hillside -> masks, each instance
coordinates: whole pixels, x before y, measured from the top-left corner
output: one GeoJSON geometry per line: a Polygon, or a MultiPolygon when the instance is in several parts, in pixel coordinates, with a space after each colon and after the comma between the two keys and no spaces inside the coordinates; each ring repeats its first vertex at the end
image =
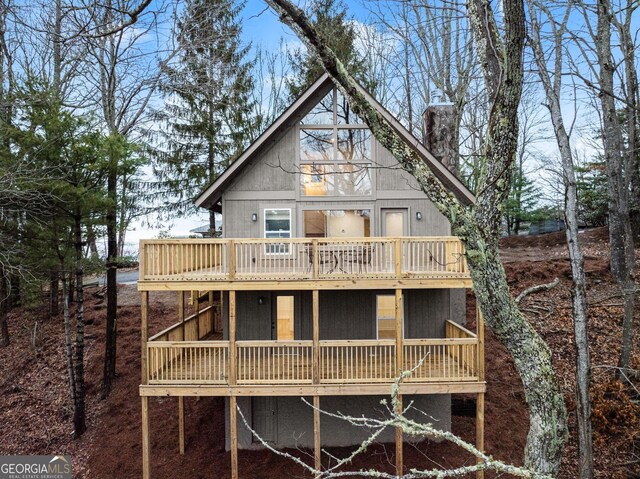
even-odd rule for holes
{"type": "MultiPolygon", "coordinates": [[[[102,371],[105,304],[88,289],[86,301],[87,333],[88,433],[77,442],[72,439],[61,318],[49,322],[43,308],[15,309],[8,318],[13,344],[0,351],[0,423],[4,432],[0,436],[0,454],[69,454],[73,456],[75,477],[96,479],[141,477],[140,402],[137,395],[140,373],[139,301],[135,286],[124,285],[120,288],[118,379],[113,393],[107,401],[99,400],[99,383],[102,371]]],[[[637,397],[630,398],[621,384],[612,379],[617,358],[622,310],[615,286],[607,270],[607,231],[598,228],[581,234],[585,247],[591,319],[591,349],[594,368],[592,388],[597,477],[606,478],[640,477],[640,409],[637,397]]],[[[569,408],[571,436],[565,451],[561,478],[575,478],[577,454],[575,433],[574,374],[570,293],[571,278],[563,232],[535,237],[505,238],[502,243],[504,264],[514,295],[531,285],[549,282],[558,276],[561,284],[550,291],[530,296],[521,305],[553,351],[555,368],[569,408]]],[[[199,478],[228,477],[230,459],[224,448],[224,401],[220,398],[189,398],[185,399],[187,447],[185,456],[178,455],[177,433],[177,400],[173,398],[151,398],[150,403],[153,478],[199,478]]],[[[521,463],[528,425],[524,395],[512,361],[491,333],[487,330],[486,358],[488,389],[486,400],[486,447],[495,457],[516,463],[521,463]]],[[[266,451],[239,451],[240,476],[246,478],[304,477],[303,471],[292,463],[266,451]]],[[[404,445],[406,467],[451,466],[469,463],[472,459],[447,444],[425,441],[417,445],[404,445]]],[[[175,294],[153,292],[150,315],[153,333],[172,323],[177,315],[175,294]]],[[[378,445],[355,462],[355,467],[366,466],[392,471],[394,445],[378,445]]],[[[474,441],[474,418],[456,415],[453,419],[453,432],[470,441],[474,441]]],[[[474,310],[473,297],[468,298],[468,324],[473,327],[474,310]]],[[[348,450],[332,449],[332,453],[340,457],[348,450]]],[[[640,356],[636,351],[634,367],[640,368],[640,356]]],[[[304,456],[310,451],[292,450],[292,454],[304,456]]]]}

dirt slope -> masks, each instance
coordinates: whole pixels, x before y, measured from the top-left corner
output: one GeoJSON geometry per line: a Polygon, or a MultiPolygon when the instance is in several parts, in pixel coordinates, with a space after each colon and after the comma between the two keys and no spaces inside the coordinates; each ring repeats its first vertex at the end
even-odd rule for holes
{"type": "MultiPolygon", "coordinates": [[[[72,439],[62,340],[62,319],[47,320],[43,309],[28,309],[12,312],[9,321],[13,341],[11,346],[0,351],[0,454],[72,454],[76,478],[140,478],[140,403],[137,393],[140,373],[139,298],[134,286],[122,286],[118,322],[119,333],[118,380],[112,396],[104,402],[99,399],[105,305],[88,293],[86,302],[87,322],[88,433],[77,442],[72,439]],[[35,347],[32,340],[35,321],[37,325],[35,347]]],[[[640,412],[617,382],[612,382],[612,367],[616,363],[620,333],[621,310],[614,286],[607,272],[606,230],[592,230],[582,236],[586,244],[589,296],[592,306],[591,344],[594,366],[593,388],[597,476],[603,478],[639,477],[640,467],[633,463],[632,448],[640,430],[640,412]]],[[[570,292],[570,272],[562,233],[535,237],[506,238],[503,242],[503,260],[514,294],[529,286],[561,277],[561,284],[554,290],[527,298],[522,307],[553,350],[555,367],[569,407],[571,434],[565,453],[561,478],[576,478],[576,450],[573,394],[574,376],[570,292]]],[[[180,456],[177,449],[177,398],[152,398],[150,402],[152,469],[154,478],[207,478],[228,477],[230,459],[224,448],[224,407],[221,398],[185,399],[187,442],[186,455],[180,456]]],[[[524,394],[512,362],[502,346],[487,332],[486,358],[488,389],[486,401],[486,449],[497,458],[516,463],[521,463],[528,423],[524,394]]],[[[239,457],[241,478],[304,477],[303,469],[267,451],[241,451],[239,457]]],[[[405,445],[405,465],[419,468],[468,464],[472,459],[449,445],[426,441],[415,446],[405,445]]],[[[157,331],[171,323],[176,316],[175,294],[153,293],[151,307],[152,328],[157,331]]],[[[393,445],[378,445],[355,461],[354,466],[393,471],[393,445]]],[[[474,441],[474,418],[453,417],[453,432],[470,441],[474,441]]],[[[473,327],[473,298],[469,297],[468,308],[469,326],[473,327]]],[[[288,451],[309,460],[309,451],[288,451]]],[[[332,449],[332,453],[339,456],[346,454],[348,449],[332,449]]],[[[634,357],[638,368],[640,361],[637,353],[634,357]]]]}

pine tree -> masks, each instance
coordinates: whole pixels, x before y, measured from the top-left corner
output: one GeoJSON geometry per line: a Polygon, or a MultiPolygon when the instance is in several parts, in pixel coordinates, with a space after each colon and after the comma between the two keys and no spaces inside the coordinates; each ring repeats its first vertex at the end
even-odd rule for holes
{"type": "Polygon", "coordinates": [[[504,214],[507,232],[508,235],[518,234],[521,229],[522,223],[535,220],[535,208],[537,205],[540,194],[539,188],[536,187],[533,181],[529,179],[523,171],[515,171],[510,193],[505,202],[504,214]]]}
{"type": "MultiPolygon", "coordinates": [[[[372,85],[367,85],[362,73],[365,71],[364,60],[358,53],[355,45],[357,37],[353,22],[348,19],[346,5],[340,0],[313,0],[311,7],[313,18],[313,23],[329,48],[331,48],[346,67],[368,90],[373,91],[372,85]]],[[[316,56],[306,51],[295,51],[289,55],[293,73],[292,78],[288,80],[289,95],[292,100],[296,98],[317,79],[325,71],[316,56]]]]}
{"type": "Polygon", "coordinates": [[[597,158],[596,160],[586,163],[580,167],[576,167],[578,195],[579,200],[578,207],[578,214],[580,219],[590,226],[604,226],[607,222],[608,212],[607,185],[606,166],[601,158],[597,158]]]}
{"type": "MultiPolygon", "coordinates": [[[[156,159],[154,170],[160,181],[166,207],[175,215],[182,215],[193,209],[193,199],[227,167],[239,154],[253,135],[254,127],[251,115],[253,108],[250,98],[252,64],[246,58],[249,48],[241,43],[239,17],[242,5],[230,0],[188,0],[178,22],[175,34],[180,54],[176,62],[164,67],[165,80],[161,88],[166,100],[164,108],[156,117],[165,125],[153,152],[156,159]]],[[[210,228],[215,229],[214,212],[210,216],[210,228]]]]}

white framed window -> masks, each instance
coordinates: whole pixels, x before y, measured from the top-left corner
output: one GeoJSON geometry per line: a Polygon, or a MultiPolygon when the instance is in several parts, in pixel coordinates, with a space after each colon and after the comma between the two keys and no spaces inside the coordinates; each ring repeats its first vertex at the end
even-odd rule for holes
{"type": "MultiPolygon", "coordinates": [[[[395,295],[384,294],[380,294],[376,296],[376,336],[378,340],[387,339],[395,339],[395,295]]],[[[404,297],[403,295],[402,308],[402,334],[404,338],[404,297]]]]}
{"type": "MultiPolygon", "coordinates": [[[[268,239],[279,238],[291,238],[292,227],[291,208],[268,208],[264,210],[264,237],[268,239]]],[[[289,243],[279,243],[275,242],[266,244],[265,249],[265,254],[289,254],[289,243]]]]}

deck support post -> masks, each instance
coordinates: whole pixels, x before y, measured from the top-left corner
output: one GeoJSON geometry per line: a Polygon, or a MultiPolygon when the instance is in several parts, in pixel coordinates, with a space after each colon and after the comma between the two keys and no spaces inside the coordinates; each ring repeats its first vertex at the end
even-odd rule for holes
{"type": "MultiPolygon", "coordinates": [[[[484,401],[485,393],[478,393],[476,403],[476,447],[479,451],[484,452],[484,401]]],[[[477,479],[484,479],[484,470],[478,470],[476,476],[477,479]]],[[[476,462],[481,463],[482,461],[479,457],[476,462]]]]}
{"type": "MultiPolygon", "coordinates": [[[[396,475],[400,477],[403,475],[403,435],[401,427],[396,427],[395,446],[396,447],[395,458],[396,475]]],[[[397,399],[398,401],[396,413],[401,415],[402,411],[402,395],[398,395],[397,399]]]]}
{"type": "Polygon", "coordinates": [[[229,366],[228,379],[230,385],[235,385],[236,383],[237,360],[236,349],[236,292],[232,289],[229,293],[229,338],[228,336],[229,344],[229,366]]]}
{"type": "Polygon", "coordinates": [[[180,455],[184,455],[185,451],[185,435],[184,412],[184,397],[179,395],[178,400],[178,411],[179,433],[179,451],[180,455]]]}
{"type": "Polygon", "coordinates": [[[485,381],[484,358],[484,350],[485,342],[484,335],[485,331],[483,315],[478,304],[476,304],[476,324],[478,344],[478,377],[480,381],[485,381]]]}
{"type": "Polygon", "coordinates": [[[313,356],[312,371],[312,378],[313,384],[319,384],[320,380],[320,374],[319,367],[320,363],[319,336],[319,290],[313,290],[312,295],[312,307],[313,339],[312,352],[313,356]]]}
{"type": "MultiPolygon", "coordinates": [[[[478,343],[478,377],[479,381],[485,381],[484,356],[484,320],[483,315],[478,304],[476,302],[476,323],[478,343]]],[[[485,393],[478,393],[476,403],[476,447],[479,451],[484,452],[484,411],[485,393]]],[[[477,479],[484,479],[484,471],[480,470],[476,474],[477,479]]],[[[479,458],[477,462],[481,462],[479,458]]]]}
{"type": "Polygon", "coordinates": [[[232,396],[229,398],[230,406],[230,439],[231,445],[230,449],[231,457],[231,479],[238,479],[238,451],[237,428],[237,400],[236,396],[232,396]]]}
{"type": "Polygon", "coordinates": [[[396,375],[399,375],[402,371],[404,366],[403,361],[403,314],[402,293],[402,289],[395,289],[395,328],[396,350],[396,375]]]}
{"type": "Polygon", "coordinates": [[[147,396],[141,396],[141,402],[142,412],[141,416],[142,428],[142,479],[150,479],[150,452],[149,429],[148,398],[147,396]]]}
{"type": "Polygon", "coordinates": [[[314,467],[317,471],[321,471],[321,443],[320,420],[320,397],[316,395],[313,397],[314,415],[314,467]]]}
{"type": "MultiPolygon", "coordinates": [[[[148,384],[147,350],[148,334],[149,292],[143,290],[141,293],[141,384],[144,385],[148,384]]],[[[150,455],[148,401],[148,397],[142,395],[141,399],[142,415],[141,413],[142,442],[142,467],[143,479],[150,479],[150,455]]]]}
{"type": "Polygon", "coordinates": [[[184,323],[185,315],[185,304],[184,291],[178,291],[178,317],[181,324],[181,336],[180,340],[186,340],[185,333],[185,321],[184,323]]]}
{"type": "Polygon", "coordinates": [[[208,314],[209,326],[209,333],[214,333],[215,327],[215,317],[213,305],[214,300],[213,297],[213,291],[209,291],[208,296],[208,300],[209,310],[208,314]]]}
{"type": "Polygon", "coordinates": [[[201,313],[200,306],[200,291],[195,291],[195,312],[196,318],[195,316],[196,334],[196,340],[200,341],[200,317],[201,313]]]}
{"type": "Polygon", "coordinates": [[[142,291],[141,294],[141,384],[144,385],[148,384],[147,353],[148,331],[149,331],[148,324],[149,302],[149,291],[142,291]]]}
{"type": "MultiPolygon", "coordinates": [[[[396,328],[395,332],[396,340],[396,375],[401,374],[404,368],[403,359],[403,316],[402,289],[395,289],[395,318],[396,328]]],[[[401,427],[396,427],[396,476],[403,476],[403,436],[401,427]]],[[[402,396],[398,394],[398,404],[396,414],[402,414],[402,396]]]]}

